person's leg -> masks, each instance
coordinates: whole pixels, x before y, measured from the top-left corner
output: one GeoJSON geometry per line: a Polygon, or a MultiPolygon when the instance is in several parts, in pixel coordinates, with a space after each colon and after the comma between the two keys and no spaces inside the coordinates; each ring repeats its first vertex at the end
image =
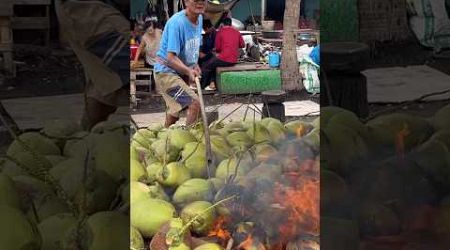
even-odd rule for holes
{"type": "Polygon", "coordinates": [[[190,104],[187,110],[186,125],[189,126],[194,124],[199,120],[200,112],[200,102],[196,100],[194,100],[191,105],[190,104]]]}
{"type": "Polygon", "coordinates": [[[219,60],[218,58],[214,56],[204,64],[201,70],[202,70],[201,86],[203,90],[205,88],[210,84],[211,80],[211,79],[217,67],[217,63],[219,60]]]}
{"type": "Polygon", "coordinates": [[[166,128],[167,128],[176,123],[179,119],[179,117],[178,116],[174,116],[170,114],[166,114],[165,127],[166,128]]]}
{"type": "Polygon", "coordinates": [[[215,62],[215,66],[214,70],[211,73],[210,83],[212,81],[216,82],[216,71],[217,67],[230,67],[235,65],[235,63],[230,63],[219,59],[215,62]]]}

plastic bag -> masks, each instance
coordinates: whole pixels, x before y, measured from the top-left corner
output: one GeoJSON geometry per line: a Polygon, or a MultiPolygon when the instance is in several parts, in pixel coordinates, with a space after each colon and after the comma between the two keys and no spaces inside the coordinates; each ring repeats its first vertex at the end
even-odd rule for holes
{"type": "Polygon", "coordinates": [[[311,58],[309,57],[303,57],[302,61],[300,63],[299,70],[303,77],[303,84],[305,88],[308,93],[320,93],[320,81],[319,76],[320,66],[313,62],[311,58]]]}

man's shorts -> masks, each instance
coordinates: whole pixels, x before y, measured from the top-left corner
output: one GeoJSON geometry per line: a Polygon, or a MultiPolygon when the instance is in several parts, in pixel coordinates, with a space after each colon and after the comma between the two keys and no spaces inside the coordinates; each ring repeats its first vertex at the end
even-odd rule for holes
{"type": "Polygon", "coordinates": [[[169,114],[178,118],[179,112],[187,108],[194,100],[198,100],[197,94],[191,89],[181,77],[175,74],[167,73],[155,73],[155,81],[158,89],[160,93],[165,101],[169,114]]]}
{"type": "Polygon", "coordinates": [[[115,106],[122,105],[126,102],[128,102],[128,94],[126,90],[128,90],[130,81],[129,70],[130,72],[129,63],[129,49],[127,41],[117,32],[113,32],[103,36],[88,48],[88,51],[93,54],[102,59],[104,65],[108,67],[111,71],[120,77],[122,88],[110,93],[101,93],[93,86],[89,86],[95,83],[89,82],[87,84],[86,90],[88,96],[94,98],[103,103],[115,106]]]}

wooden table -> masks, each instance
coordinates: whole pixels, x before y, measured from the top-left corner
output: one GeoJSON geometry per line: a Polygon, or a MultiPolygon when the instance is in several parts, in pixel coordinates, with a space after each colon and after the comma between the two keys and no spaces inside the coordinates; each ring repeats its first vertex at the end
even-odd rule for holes
{"type": "Polygon", "coordinates": [[[149,86],[149,92],[151,92],[152,86],[154,83],[152,79],[153,70],[148,68],[131,68],[130,71],[130,89],[131,103],[135,108],[137,105],[137,99],[136,94],[137,96],[136,86],[149,86]],[[142,80],[138,80],[137,77],[139,76],[145,76],[149,79],[142,80]]]}
{"type": "Polygon", "coordinates": [[[45,31],[46,36],[45,37],[45,42],[46,46],[50,46],[50,12],[51,0],[9,0],[13,2],[13,6],[27,6],[31,9],[37,6],[43,6],[45,9],[45,14],[42,16],[32,16],[26,17],[18,16],[14,16],[12,20],[12,30],[41,30],[45,31]]]}

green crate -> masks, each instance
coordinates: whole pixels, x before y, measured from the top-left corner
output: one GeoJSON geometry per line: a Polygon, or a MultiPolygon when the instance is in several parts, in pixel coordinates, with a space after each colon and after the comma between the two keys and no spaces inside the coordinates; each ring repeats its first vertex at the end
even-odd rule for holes
{"type": "Polygon", "coordinates": [[[256,71],[244,71],[224,72],[219,74],[217,78],[217,86],[220,93],[225,94],[240,94],[259,93],[268,90],[281,90],[281,79],[280,70],[258,70],[256,71]]]}

